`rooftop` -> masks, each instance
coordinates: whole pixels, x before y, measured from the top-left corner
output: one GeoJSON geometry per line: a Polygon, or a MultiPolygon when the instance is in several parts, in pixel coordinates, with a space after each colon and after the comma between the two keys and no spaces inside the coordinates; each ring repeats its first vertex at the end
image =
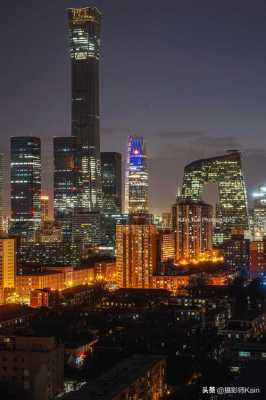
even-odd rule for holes
{"type": "Polygon", "coordinates": [[[136,379],[142,376],[151,368],[160,361],[164,361],[164,357],[151,355],[135,355],[121,362],[93,382],[85,386],[79,391],[65,396],[64,399],[69,400],[111,400],[123,390],[136,381],[136,379]]]}
{"type": "Polygon", "coordinates": [[[15,304],[9,304],[5,305],[1,305],[0,308],[0,322],[7,321],[12,319],[21,317],[25,315],[30,314],[35,312],[32,308],[15,304]]]}

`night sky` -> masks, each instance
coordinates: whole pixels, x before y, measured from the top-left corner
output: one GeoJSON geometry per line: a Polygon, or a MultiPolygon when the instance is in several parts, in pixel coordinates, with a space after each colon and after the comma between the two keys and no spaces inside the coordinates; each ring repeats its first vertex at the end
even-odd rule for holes
{"type": "Polygon", "coordinates": [[[70,67],[66,7],[96,6],[103,12],[101,59],[101,136],[102,150],[125,152],[127,135],[132,134],[144,136],[147,141],[151,174],[151,204],[153,212],[160,212],[169,208],[175,198],[177,182],[181,183],[184,165],[198,158],[222,154],[227,149],[236,148],[243,151],[244,161],[244,172],[250,193],[256,185],[266,183],[266,2],[262,0],[133,0],[66,1],[60,0],[1,0],[1,28],[0,43],[1,51],[0,74],[0,151],[9,153],[9,137],[19,135],[37,135],[43,140],[44,190],[52,190],[52,136],[70,135],[70,67]]]}

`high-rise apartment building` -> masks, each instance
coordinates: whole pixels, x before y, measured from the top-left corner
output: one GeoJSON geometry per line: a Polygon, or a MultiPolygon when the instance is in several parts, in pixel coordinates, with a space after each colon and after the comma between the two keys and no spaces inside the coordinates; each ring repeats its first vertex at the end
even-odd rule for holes
{"type": "Polygon", "coordinates": [[[54,138],[54,217],[56,222],[61,226],[63,234],[64,240],[70,240],[72,233],[72,224],[74,208],[79,205],[80,197],[80,173],[79,142],[77,137],[71,136],[69,137],[58,137],[54,138]]]}
{"type": "Polygon", "coordinates": [[[127,163],[126,167],[125,186],[125,212],[129,214],[148,214],[148,200],[149,178],[147,162],[147,157],[145,145],[144,141],[142,137],[130,136],[128,142],[127,163]]]}
{"type": "Polygon", "coordinates": [[[202,201],[184,200],[178,200],[172,209],[173,217],[172,216],[173,228],[176,233],[176,261],[183,259],[188,261],[193,260],[199,261],[210,254],[212,250],[213,215],[213,210],[212,206],[207,204],[202,201]]]}
{"type": "Polygon", "coordinates": [[[121,214],[122,202],[122,173],[121,154],[114,152],[102,152],[101,155],[102,186],[103,200],[103,210],[104,214],[121,214]]]}
{"type": "Polygon", "coordinates": [[[10,231],[12,234],[19,235],[26,239],[31,240],[33,239],[34,233],[40,225],[41,219],[41,142],[39,138],[27,136],[29,137],[12,137],[11,140],[11,224],[10,231]]]}
{"type": "Polygon", "coordinates": [[[171,260],[172,262],[175,258],[175,253],[176,243],[175,232],[169,229],[160,229],[158,233],[159,256],[159,258],[160,264],[171,260]]]}
{"type": "Polygon", "coordinates": [[[81,193],[80,206],[88,209],[91,211],[97,210],[101,205],[102,198],[101,183],[100,139],[99,80],[100,36],[101,22],[101,14],[97,8],[91,7],[73,8],[68,9],[68,16],[70,36],[70,49],[71,65],[72,87],[72,135],[78,137],[80,142],[81,185],[81,193]]]}
{"type": "Polygon", "coordinates": [[[116,263],[118,278],[118,283],[120,287],[129,288],[152,288],[152,275],[156,272],[157,264],[157,230],[154,224],[138,224],[116,225],[116,263]]]}
{"type": "Polygon", "coordinates": [[[222,242],[230,237],[232,229],[240,228],[248,231],[249,227],[247,200],[245,184],[242,171],[241,158],[241,153],[235,150],[229,150],[226,155],[195,161],[185,167],[182,192],[182,198],[200,201],[204,185],[208,182],[217,184],[219,196],[219,204],[217,208],[218,220],[215,228],[219,233],[217,241],[222,242]]]}
{"type": "Polygon", "coordinates": [[[0,304],[3,304],[5,291],[7,289],[13,289],[15,286],[16,264],[16,240],[13,238],[0,237],[0,304]]]}

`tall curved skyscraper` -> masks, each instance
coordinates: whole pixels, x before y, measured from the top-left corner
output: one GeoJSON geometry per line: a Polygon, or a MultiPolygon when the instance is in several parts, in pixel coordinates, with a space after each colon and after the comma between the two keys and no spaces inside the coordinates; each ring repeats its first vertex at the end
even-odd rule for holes
{"type": "Polygon", "coordinates": [[[100,127],[99,94],[99,68],[100,44],[101,14],[97,8],[91,7],[73,8],[68,9],[68,16],[70,36],[70,50],[71,64],[72,86],[72,135],[78,137],[80,141],[81,175],[81,202],[80,206],[92,211],[98,209],[101,205],[101,172],[100,149],[100,127]]]}
{"type": "Polygon", "coordinates": [[[185,167],[182,191],[182,199],[200,200],[204,185],[209,182],[218,184],[219,202],[217,206],[216,219],[217,217],[216,230],[216,243],[221,242],[230,237],[232,229],[238,229],[247,230],[249,227],[246,189],[242,171],[241,158],[240,152],[235,150],[229,150],[227,154],[211,158],[198,160],[191,163],[185,167]]]}

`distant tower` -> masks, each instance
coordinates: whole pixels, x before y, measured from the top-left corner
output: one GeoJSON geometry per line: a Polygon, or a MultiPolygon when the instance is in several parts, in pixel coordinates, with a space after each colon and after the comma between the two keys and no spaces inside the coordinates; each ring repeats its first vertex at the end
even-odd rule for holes
{"type": "Polygon", "coordinates": [[[257,191],[253,194],[254,202],[254,206],[252,214],[253,220],[253,232],[252,232],[255,239],[262,239],[266,234],[266,187],[264,186],[260,186],[257,191]]]}
{"type": "Polygon", "coordinates": [[[143,138],[141,137],[130,136],[128,142],[128,147],[127,160],[125,182],[125,212],[129,214],[147,214],[149,210],[148,207],[148,200],[149,178],[148,171],[146,150],[143,138]]]}
{"type": "Polygon", "coordinates": [[[78,137],[80,141],[81,186],[81,192],[80,207],[93,211],[97,210],[101,205],[102,198],[101,185],[100,139],[99,82],[100,33],[101,25],[101,14],[97,8],[86,7],[84,8],[72,8],[68,9],[68,15],[70,35],[70,49],[72,80],[72,135],[78,137]]]}
{"type": "Polygon", "coordinates": [[[80,168],[79,146],[78,137],[70,136],[68,137],[58,137],[54,138],[54,214],[55,222],[59,224],[62,228],[64,240],[71,240],[72,234],[72,226],[74,210],[79,204],[79,190],[80,168]]]}
{"type": "Polygon", "coordinates": [[[114,152],[102,152],[101,155],[102,186],[103,198],[103,212],[106,214],[121,214],[122,200],[122,173],[121,154],[114,152]]]}
{"type": "Polygon", "coordinates": [[[12,137],[11,140],[11,223],[10,234],[19,235],[28,240],[33,240],[34,232],[39,228],[41,220],[41,141],[38,137],[12,137]]]}

